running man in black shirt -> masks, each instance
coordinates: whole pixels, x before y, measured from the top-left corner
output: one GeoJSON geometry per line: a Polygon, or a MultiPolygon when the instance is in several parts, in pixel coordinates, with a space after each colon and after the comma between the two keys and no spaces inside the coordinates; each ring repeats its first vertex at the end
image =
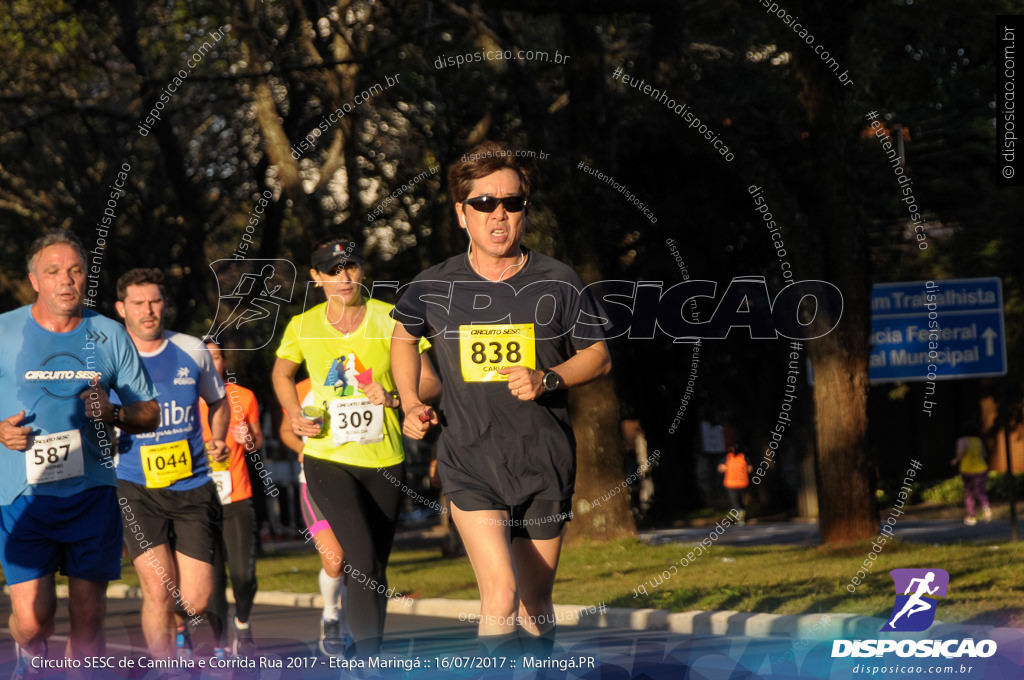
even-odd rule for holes
{"type": "Polygon", "coordinates": [[[470,238],[469,250],[423,272],[408,287],[394,311],[397,321],[392,347],[392,368],[405,412],[404,434],[420,439],[438,417],[417,399],[419,363],[415,342],[423,336],[432,341],[444,386],[441,407],[447,421],[438,443],[438,468],[457,528],[462,536],[481,591],[480,637],[513,636],[518,626],[526,634],[550,639],[554,626],[552,594],[565,524],[570,517],[576,466],[567,390],[607,374],[611,367],[601,309],[570,266],[521,247],[533,174],[508,148],[489,141],[468,152],[450,170],[449,181],[457,217],[470,238]]]}

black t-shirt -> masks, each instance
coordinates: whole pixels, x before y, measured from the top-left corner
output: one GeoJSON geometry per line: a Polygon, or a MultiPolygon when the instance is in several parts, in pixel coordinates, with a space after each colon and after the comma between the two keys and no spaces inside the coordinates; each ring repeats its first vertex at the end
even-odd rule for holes
{"type": "Polygon", "coordinates": [[[610,324],[598,303],[572,268],[541,253],[529,252],[527,262],[514,276],[501,282],[490,282],[473,271],[464,253],[422,272],[403,292],[393,314],[413,336],[430,338],[444,386],[441,404],[447,422],[438,441],[438,466],[445,491],[477,490],[512,506],[532,499],[559,500],[571,499],[575,478],[575,440],[568,411],[568,391],[545,392],[535,401],[521,401],[509,391],[506,380],[497,380],[494,370],[515,363],[542,370],[561,364],[576,353],[603,338],[610,324]],[[532,347],[535,361],[529,361],[532,347]]]}

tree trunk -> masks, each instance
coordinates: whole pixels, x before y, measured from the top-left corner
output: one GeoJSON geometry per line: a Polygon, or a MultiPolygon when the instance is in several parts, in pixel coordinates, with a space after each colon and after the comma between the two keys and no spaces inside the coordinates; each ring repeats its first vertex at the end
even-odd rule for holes
{"type": "Polygon", "coordinates": [[[573,517],[567,539],[571,543],[584,539],[603,541],[636,535],[635,524],[629,507],[630,491],[623,471],[621,437],[618,431],[619,407],[612,378],[604,378],[573,390],[570,403],[572,420],[577,439],[577,477],[573,506],[573,517]]]}
{"type": "MultiPolygon", "coordinates": [[[[563,163],[565,175],[559,177],[564,189],[577,197],[571,209],[560,211],[559,241],[569,252],[585,283],[602,280],[602,265],[596,243],[610,240],[601,233],[611,233],[608,218],[595,203],[584,199],[589,189],[581,185],[575,167],[584,152],[600,149],[592,143],[596,139],[609,139],[605,116],[605,74],[602,46],[595,36],[592,23],[570,15],[563,15],[567,48],[574,55],[573,66],[567,69],[566,78],[573,124],[568,143],[563,148],[568,162],[563,163]]],[[[578,442],[578,467],[573,520],[570,524],[569,541],[582,539],[605,540],[636,535],[636,527],[630,508],[630,488],[625,482],[622,438],[619,430],[620,412],[614,379],[605,378],[573,391],[572,418],[578,442]]]]}
{"type": "MultiPolygon", "coordinates": [[[[803,99],[811,131],[811,151],[817,175],[815,218],[801,235],[813,244],[808,264],[817,277],[832,283],[843,292],[842,322],[825,337],[807,342],[815,379],[814,395],[820,486],[818,495],[820,532],[823,543],[842,543],[868,538],[878,533],[874,477],[867,446],[867,415],[870,314],[870,253],[867,232],[847,182],[849,162],[845,149],[853,137],[848,121],[845,86],[803,45],[794,45],[804,84],[803,99]]],[[[809,3],[809,15],[816,15],[815,25],[836,27],[820,38],[844,64],[855,8],[849,0],[809,3]]]]}

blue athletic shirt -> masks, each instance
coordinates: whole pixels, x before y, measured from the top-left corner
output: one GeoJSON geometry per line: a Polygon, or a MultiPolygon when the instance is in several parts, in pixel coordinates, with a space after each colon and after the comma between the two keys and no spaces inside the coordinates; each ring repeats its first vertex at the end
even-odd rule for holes
{"type": "Polygon", "coordinates": [[[144,364],[156,386],[160,408],[160,426],[155,432],[132,435],[122,433],[119,442],[118,478],[153,488],[162,488],[177,491],[195,489],[211,481],[209,462],[204,443],[198,401],[201,396],[209,405],[225,398],[225,390],[208,350],[200,339],[185,334],[166,332],[164,345],[152,353],[140,352],[144,364]]]}
{"type": "Polygon", "coordinates": [[[79,396],[98,373],[100,386],[109,393],[113,390],[124,404],[156,399],[156,391],[130,338],[122,324],[87,309],[83,310],[81,323],[69,332],[54,332],[43,328],[31,315],[31,304],[0,315],[0,418],[6,418],[25,410],[26,416],[23,424],[34,428],[28,456],[43,459],[52,451],[60,466],[68,451],[61,443],[70,445],[74,430],[80,438],[84,468],[79,475],[29,485],[26,452],[9,450],[0,443],[0,504],[9,505],[20,495],[47,495],[67,497],[97,486],[116,486],[117,480],[113,462],[114,427],[88,419],[84,402],[79,396]]]}

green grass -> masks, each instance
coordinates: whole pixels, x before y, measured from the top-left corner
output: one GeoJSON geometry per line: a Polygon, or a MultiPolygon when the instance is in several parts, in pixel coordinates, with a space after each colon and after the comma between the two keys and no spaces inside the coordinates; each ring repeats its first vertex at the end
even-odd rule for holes
{"type": "Polygon", "coordinates": [[[945,621],[1007,625],[1024,623],[1024,605],[1019,594],[1019,565],[1024,557],[1024,544],[952,545],[887,544],[871,571],[851,595],[846,588],[870,551],[870,541],[839,548],[778,546],[762,547],[713,547],[656,588],[647,584],[647,597],[633,589],[684,558],[692,548],[685,545],[646,546],[632,540],[565,551],[555,590],[556,601],[626,607],[652,607],[677,611],[718,609],[783,614],[834,612],[886,617],[892,608],[894,592],[889,569],[935,566],[950,572],[950,591],[942,604],[940,618],[945,621]]]}
{"type": "MultiPolygon", "coordinates": [[[[846,590],[870,550],[870,541],[838,548],[779,546],[753,547],[714,546],[656,588],[648,583],[646,597],[634,589],[679,561],[693,547],[682,544],[651,546],[632,539],[602,544],[571,546],[563,551],[555,589],[555,602],[637,608],[650,607],[676,611],[721,609],[780,614],[834,612],[886,617],[892,608],[894,592],[889,569],[933,567],[945,568],[950,574],[949,594],[941,603],[940,619],[949,622],[1024,626],[1024,602],[1020,589],[1020,565],[1024,560],[1024,543],[1003,542],[933,546],[889,542],[854,594],[846,590]]],[[[478,599],[474,576],[467,558],[443,558],[438,550],[396,550],[389,566],[389,584],[403,595],[416,598],[478,599]]],[[[288,553],[260,558],[257,567],[260,589],[313,593],[318,591],[317,576],[321,564],[313,551],[288,553]]],[[[138,585],[131,566],[124,567],[123,582],[138,585]]]]}
{"type": "MultiPolygon", "coordinates": [[[[1024,542],[933,546],[889,542],[867,577],[852,594],[846,589],[870,551],[870,541],[839,548],[777,546],[744,548],[714,546],[659,586],[647,585],[647,597],[634,589],[685,557],[691,547],[683,544],[648,546],[634,540],[620,540],[608,544],[572,546],[564,549],[555,588],[555,602],[623,607],[652,607],[676,611],[721,609],[781,614],[836,612],[885,617],[892,608],[894,590],[888,569],[937,566],[950,572],[950,590],[941,605],[941,621],[1019,626],[1024,624],[1024,601],[1020,596],[1020,565],[1024,560],[1024,542]]],[[[395,551],[389,567],[389,582],[400,594],[415,598],[477,599],[479,594],[467,558],[442,558],[439,550],[395,551]]],[[[257,572],[261,589],[317,593],[318,558],[312,551],[260,558],[257,572]]],[[[136,583],[130,566],[124,570],[124,582],[136,583]]]]}

